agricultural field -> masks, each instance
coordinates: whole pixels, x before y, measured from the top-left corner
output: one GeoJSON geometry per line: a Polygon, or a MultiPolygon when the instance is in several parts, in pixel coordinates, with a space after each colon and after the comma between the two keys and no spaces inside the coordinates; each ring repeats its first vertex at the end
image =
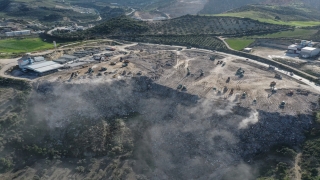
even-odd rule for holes
{"type": "Polygon", "coordinates": [[[54,46],[52,42],[44,42],[42,39],[38,38],[33,38],[17,39],[14,38],[10,39],[0,40],[0,53],[21,53],[37,51],[42,50],[52,49],[54,46]]]}
{"type": "Polygon", "coordinates": [[[227,39],[226,41],[231,48],[235,50],[241,50],[248,46],[249,45],[254,42],[254,39],[248,39],[234,38],[230,38],[232,39],[227,39]]]}
{"type": "Polygon", "coordinates": [[[175,35],[198,34],[210,34],[221,35],[244,34],[254,34],[266,32],[274,32],[279,31],[288,27],[280,25],[274,25],[263,23],[249,19],[226,17],[197,16],[186,15],[182,17],[174,19],[158,22],[154,22],[148,23],[150,30],[145,34],[154,34],[175,35]]]}
{"type": "Polygon", "coordinates": [[[253,42],[257,39],[266,38],[275,38],[273,39],[282,38],[302,39],[314,39],[313,37],[317,32],[317,30],[311,29],[299,29],[295,28],[297,29],[287,31],[283,31],[274,33],[271,33],[259,35],[245,36],[237,38],[228,38],[226,41],[229,45],[232,48],[236,50],[241,50],[253,42]]]}

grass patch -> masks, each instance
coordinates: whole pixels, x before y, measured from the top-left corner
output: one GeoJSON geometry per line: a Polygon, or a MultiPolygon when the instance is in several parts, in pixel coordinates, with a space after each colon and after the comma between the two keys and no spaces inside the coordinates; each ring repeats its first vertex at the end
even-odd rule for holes
{"type": "Polygon", "coordinates": [[[254,39],[250,39],[238,38],[234,38],[230,39],[227,39],[226,41],[231,48],[235,50],[241,50],[248,46],[249,45],[254,42],[254,39]]]}
{"type": "Polygon", "coordinates": [[[317,30],[303,29],[296,29],[292,31],[283,31],[275,33],[261,35],[247,36],[245,37],[248,38],[302,38],[307,39],[309,38],[316,33],[317,33],[317,30]]]}
{"type": "Polygon", "coordinates": [[[21,53],[37,51],[41,50],[45,50],[54,48],[53,43],[45,42],[42,39],[38,38],[33,38],[19,39],[14,38],[10,39],[0,40],[0,53],[21,53]]]}

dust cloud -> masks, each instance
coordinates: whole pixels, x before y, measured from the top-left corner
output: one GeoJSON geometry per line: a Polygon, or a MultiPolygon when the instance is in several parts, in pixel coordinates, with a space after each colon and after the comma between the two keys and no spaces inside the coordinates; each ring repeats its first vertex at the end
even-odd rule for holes
{"type": "Polygon", "coordinates": [[[138,77],[130,79],[116,80],[104,83],[78,84],[67,84],[47,82],[41,82],[34,85],[35,90],[31,99],[33,106],[29,107],[34,119],[44,120],[51,130],[50,135],[63,143],[67,127],[72,123],[77,123],[79,117],[87,117],[93,121],[97,119],[111,119],[117,117],[124,117],[126,126],[130,129],[134,140],[134,146],[131,159],[132,168],[138,179],[235,179],[252,179],[256,177],[257,168],[251,167],[249,162],[255,154],[267,151],[274,145],[282,143],[294,144],[301,143],[304,139],[303,131],[309,128],[312,119],[307,114],[297,117],[259,111],[254,111],[250,109],[238,106],[230,102],[218,99],[213,100],[201,99],[197,96],[165,87],[155,83],[147,77],[138,77]],[[284,128],[283,123],[291,125],[284,128]]]}

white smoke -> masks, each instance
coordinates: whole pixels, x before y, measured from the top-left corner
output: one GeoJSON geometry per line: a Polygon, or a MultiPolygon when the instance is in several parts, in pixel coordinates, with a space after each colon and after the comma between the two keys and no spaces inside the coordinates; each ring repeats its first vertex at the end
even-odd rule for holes
{"type": "Polygon", "coordinates": [[[240,122],[238,127],[240,128],[238,129],[244,129],[248,127],[249,125],[257,123],[259,121],[258,116],[259,118],[259,113],[257,111],[253,111],[250,116],[244,119],[240,122]]]}

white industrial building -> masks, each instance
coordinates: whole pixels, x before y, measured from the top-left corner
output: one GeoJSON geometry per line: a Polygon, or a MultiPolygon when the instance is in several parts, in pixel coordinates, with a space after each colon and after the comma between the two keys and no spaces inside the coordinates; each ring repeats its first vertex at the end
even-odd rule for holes
{"type": "Polygon", "coordinates": [[[301,50],[305,47],[313,47],[313,45],[314,45],[312,41],[309,41],[303,40],[299,43],[293,44],[289,46],[288,45],[287,52],[287,53],[298,54],[300,54],[301,50]]]}
{"type": "Polygon", "coordinates": [[[63,65],[61,65],[55,62],[51,61],[45,61],[43,57],[33,57],[35,58],[30,57],[30,54],[27,54],[27,55],[18,60],[18,62],[19,68],[20,68],[24,71],[30,70],[31,71],[35,72],[39,75],[45,75],[54,72],[58,71],[58,69],[63,67],[63,65]]]}
{"type": "Polygon", "coordinates": [[[301,49],[300,56],[304,58],[311,58],[316,56],[320,53],[320,49],[312,47],[305,47],[301,49]]]}
{"type": "Polygon", "coordinates": [[[31,35],[31,31],[29,30],[20,30],[22,31],[17,31],[5,32],[6,36],[18,36],[31,35]]]}

